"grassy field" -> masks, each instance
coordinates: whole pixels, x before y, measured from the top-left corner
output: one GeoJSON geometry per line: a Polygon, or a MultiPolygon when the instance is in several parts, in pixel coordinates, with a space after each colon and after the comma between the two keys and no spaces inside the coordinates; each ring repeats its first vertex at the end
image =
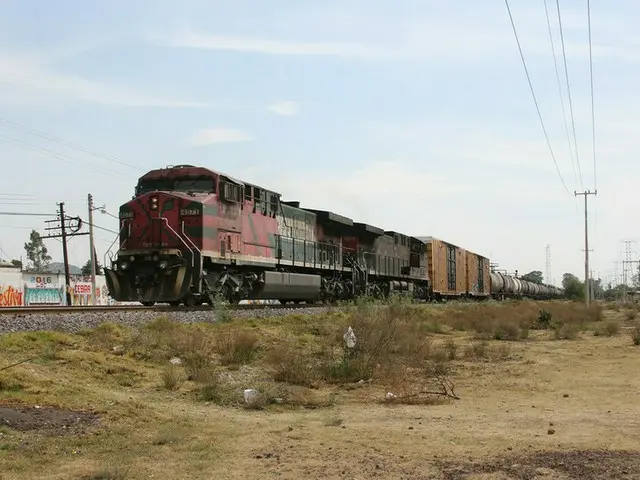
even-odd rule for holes
{"type": "Polygon", "coordinates": [[[594,305],[590,310],[571,302],[514,302],[412,306],[398,303],[383,307],[363,302],[349,313],[337,310],[322,316],[295,316],[191,326],[178,325],[161,318],[135,331],[110,324],[74,335],[53,331],[0,335],[0,368],[28,359],[24,363],[0,370],[0,479],[145,479],[318,478],[551,479],[640,478],[640,345],[640,325],[636,308],[594,305]],[[355,348],[346,347],[343,335],[350,325],[356,338],[355,348]],[[255,389],[258,393],[248,404],[243,396],[244,389],[255,389]]]}

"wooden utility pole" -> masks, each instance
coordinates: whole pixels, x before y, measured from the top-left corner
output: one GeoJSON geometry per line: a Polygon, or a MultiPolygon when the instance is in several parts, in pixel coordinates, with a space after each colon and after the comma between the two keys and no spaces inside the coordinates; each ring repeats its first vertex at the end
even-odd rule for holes
{"type": "Polygon", "coordinates": [[[91,269],[91,304],[94,305],[96,304],[96,261],[95,248],[94,237],[93,214],[94,207],[93,206],[93,198],[91,194],[88,194],[88,209],[89,227],[90,247],[91,269]]]}
{"type": "Polygon", "coordinates": [[[597,190],[594,191],[586,190],[583,192],[574,192],[575,196],[584,195],[585,215],[585,248],[585,303],[586,307],[589,307],[590,303],[590,294],[589,255],[588,232],[588,204],[587,200],[589,195],[597,195],[597,190]]]}
{"type": "Polygon", "coordinates": [[[45,221],[47,224],[56,223],[60,224],[45,228],[48,231],[59,230],[60,233],[52,234],[40,238],[44,239],[57,238],[62,238],[64,268],[65,272],[65,278],[66,302],[68,306],[72,306],[71,298],[71,294],[69,290],[71,284],[70,279],[69,263],[68,259],[67,240],[69,236],[84,235],[88,233],[78,233],[82,225],[82,220],[78,217],[69,217],[65,216],[64,207],[64,202],[59,203],[59,219],[45,221]],[[77,224],[70,223],[75,220],[77,224]],[[72,233],[68,233],[69,229],[72,233]]]}

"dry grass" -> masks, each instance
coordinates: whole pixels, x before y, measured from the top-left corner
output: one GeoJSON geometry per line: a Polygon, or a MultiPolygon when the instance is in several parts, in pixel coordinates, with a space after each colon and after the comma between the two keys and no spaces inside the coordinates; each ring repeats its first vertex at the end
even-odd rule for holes
{"type": "MultiPolygon", "coordinates": [[[[73,336],[57,332],[35,332],[0,336],[0,366],[35,355],[37,360],[0,372],[0,393],[5,403],[97,409],[102,419],[85,434],[54,438],[34,431],[0,430],[0,461],[3,465],[3,478],[166,478],[169,471],[173,478],[318,478],[439,475],[432,454],[441,458],[475,458],[504,453],[507,446],[515,451],[602,446],[613,448],[637,445],[640,440],[636,418],[640,418],[640,408],[630,393],[640,388],[635,372],[639,350],[621,333],[623,312],[605,312],[597,305],[589,310],[572,302],[517,302],[415,306],[395,302],[385,308],[365,300],[348,312],[336,310],[322,317],[298,315],[284,318],[233,321],[218,325],[180,325],[163,318],[135,330],[108,324],[73,336]],[[354,349],[346,348],[342,336],[349,325],[358,339],[354,349]],[[256,402],[246,406],[242,395],[245,388],[255,388],[260,393],[256,402]],[[547,436],[548,422],[555,423],[556,435],[547,436]],[[588,328],[599,335],[583,334],[588,328]]],[[[640,327],[629,328],[630,337],[640,340],[640,327]]]]}
{"type": "Polygon", "coordinates": [[[242,365],[250,363],[254,358],[257,351],[258,338],[256,334],[250,331],[242,330],[238,330],[231,328],[226,328],[217,335],[215,344],[217,352],[220,354],[220,360],[223,365],[242,365]]]}

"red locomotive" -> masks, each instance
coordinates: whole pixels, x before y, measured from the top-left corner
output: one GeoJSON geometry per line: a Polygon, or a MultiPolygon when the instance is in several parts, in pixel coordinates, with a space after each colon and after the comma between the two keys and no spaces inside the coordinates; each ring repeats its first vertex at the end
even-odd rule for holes
{"type": "Polygon", "coordinates": [[[430,293],[424,242],[412,236],[371,226],[331,212],[299,207],[299,202],[284,202],[278,193],[202,167],[180,165],[150,171],[139,179],[133,199],[120,207],[120,243],[116,258],[105,272],[110,295],[117,301],[139,301],[147,306],[158,302],[192,305],[212,303],[219,294],[234,304],[243,299],[277,299],[281,302],[312,302],[348,299],[363,295],[384,296],[394,293],[408,294],[418,299],[427,299],[430,293]]]}

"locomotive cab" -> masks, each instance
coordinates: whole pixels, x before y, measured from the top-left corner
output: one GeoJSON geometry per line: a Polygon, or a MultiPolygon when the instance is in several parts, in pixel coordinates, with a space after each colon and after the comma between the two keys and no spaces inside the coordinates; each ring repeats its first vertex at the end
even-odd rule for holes
{"type": "Polygon", "coordinates": [[[112,259],[111,268],[105,268],[106,281],[114,299],[120,301],[139,301],[144,304],[152,304],[157,301],[173,303],[187,297],[192,287],[198,291],[202,268],[202,235],[205,204],[215,202],[217,197],[218,176],[207,170],[188,166],[180,166],[178,175],[174,166],[170,173],[166,170],[151,171],[139,179],[133,199],[120,207],[120,243],[116,258],[112,259]]]}

